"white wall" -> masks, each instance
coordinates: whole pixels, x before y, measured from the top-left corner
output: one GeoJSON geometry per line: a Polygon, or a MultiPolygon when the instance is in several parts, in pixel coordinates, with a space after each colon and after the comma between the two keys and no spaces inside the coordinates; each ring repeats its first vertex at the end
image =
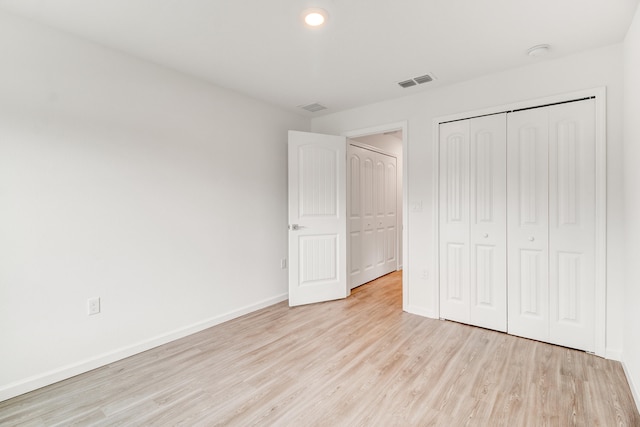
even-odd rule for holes
{"type": "Polygon", "coordinates": [[[626,249],[624,256],[626,263],[625,324],[624,335],[623,362],[635,396],[636,403],[640,409],[640,321],[637,316],[640,309],[640,120],[640,8],[638,8],[624,43],[624,82],[625,86],[624,105],[624,176],[626,249]]]}
{"type": "Polygon", "coordinates": [[[245,312],[285,299],[287,294],[287,272],[280,269],[280,259],[287,255],[287,129],[309,130],[309,120],[175,72],[4,14],[0,16],[0,273],[0,400],[146,349],[245,312]],[[96,296],[102,297],[102,314],[87,317],[86,299],[96,296]]]}
{"type": "Polygon", "coordinates": [[[408,173],[408,199],[405,206],[423,206],[422,211],[412,208],[408,213],[408,223],[404,224],[408,240],[408,265],[404,266],[408,281],[408,311],[431,316],[436,315],[437,303],[435,296],[437,281],[434,275],[434,258],[437,248],[435,233],[436,207],[434,189],[435,178],[434,167],[433,119],[440,116],[533,99],[601,86],[607,86],[608,216],[607,353],[609,357],[620,358],[622,349],[622,338],[624,294],[622,275],[623,235],[622,222],[622,95],[622,45],[615,45],[554,60],[538,61],[532,60],[532,65],[441,88],[436,88],[422,93],[317,118],[312,120],[312,131],[339,134],[353,130],[393,122],[408,121],[407,167],[408,173]],[[429,273],[426,279],[420,278],[425,267],[429,273]]]}

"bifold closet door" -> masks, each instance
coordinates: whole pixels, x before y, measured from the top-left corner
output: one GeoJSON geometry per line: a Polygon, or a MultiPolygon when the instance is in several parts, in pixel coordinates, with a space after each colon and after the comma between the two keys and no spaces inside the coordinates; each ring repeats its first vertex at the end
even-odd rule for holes
{"type": "Polygon", "coordinates": [[[548,265],[548,179],[549,133],[547,108],[538,108],[508,114],[508,176],[507,180],[508,212],[508,333],[544,341],[548,341],[549,322],[548,265]]]}
{"type": "Polygon", "coordinates": [[[509,333],[587,351],[593,351],[595,346],[595,290],[595,101],[591,99],[542,108],[510,113],[508,120],[508,233],[509,333]]]}
{"type": "Polygon", "coordinates": [[[489,116],[442,124],[440,130],[440,314],[444,318],[502,331],[506,331],[506,190],[506,122],[505,113],[489,116]]]}
{"type": "Polygon", "coordinates": [[[440,158],[439,171],[440,176],[439,183],[439,235],[440,317],[446,319],[467,323],[470,321],[469,249],[470,235],[469,164],[469,120],[441,124],[439,132],[440,136],[439,147],[440,158]]]}
{"type": "Polygon", "coordinates": [[[550,295],[550,342],[594,352],[595,345],[595,211],[595,99],[582,101],[550,107],[550,173],[549,177],[550,203],[549,239],[550,295]]]}
{"type": "Polygon", "coordinates": [[[366,248],[371,248],[375,245],[374,214],[374,174],[375,160],[370,151],[357,147],[348,145],[348,162],[347,185],[349,190],[347,196],[349,201],[348,212],[349,250],[349,264],[350,286],[354,287],[366,282],[368,277],[373,277],[375,266],[375,257],[373,252],[366,248]]]}
{"type": "Polygon", "coordinates": [[[350,288],[358,286],[395,270],[397,266],[397,172],[396,158],[350,144],[348,150],[348,195],[349,261],[350,288]]]}
{"type": "Polygon", "coordinates": [[[397,270],[398,264],[398,196],[398,179],[397,158],[379,153],[379,158],[384,167],[384,180],[382,192],[384,196],[384,203],[382,203],[380,211],[382,212],[378,219],[378,227],[382,227],[384,235],[384,247],[382,264],[380,266],[379,277],[397,270]]]}
{"type": "Polygon", "coordinates": [[[471,222],[470,245],[470,310],[471,322],[476,326],[507,332],[507,287],[506,208],[506,113],[472,119],[470,123],[470,201],[470,218],[471,222]]]}

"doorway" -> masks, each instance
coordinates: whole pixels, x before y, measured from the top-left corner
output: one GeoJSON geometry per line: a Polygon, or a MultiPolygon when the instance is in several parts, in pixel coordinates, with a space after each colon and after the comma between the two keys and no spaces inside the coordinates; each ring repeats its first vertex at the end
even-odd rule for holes
{"type": "Polygon", "coordinates": [[[289,265],[289,304],[293,306],[344,298],[351,293],[349,273],[350,254],[348,248],[350,238],[347,228],[347,149],[351,144],[369,147],[375,155],[393,159],[396,170],[394,177],[395,200],[387,205],[395,206],[394,219],[389,225],[393,226],[394,239],[388,239],[395,251],[387,251],[394,265],[393,271],[402,269],[403,283],[403,307],[407,306],[406,270],[407,266],[403,259],[407,252],[407,236],[403,234],[403,226],[406,222],[406,209],[402,206],[406,197],[406,171],[402,167],[406,162],[406,122],[398,123],[344,133],[340,136],[296,131],[289,131],[288,151],[289,265]],[[374,139],[387,139],[388,148],[377,147],[374,139]],[[351,139],[367,137],[365,143],[351,139]]]}
{"type": "Polygon", "coordinates": [[[402,128],[383,132],[349,138],[347,150],[347,242],[349,287],[352,289],[392,272],[402,270],[402,156],[403,134],[402,128]]]}

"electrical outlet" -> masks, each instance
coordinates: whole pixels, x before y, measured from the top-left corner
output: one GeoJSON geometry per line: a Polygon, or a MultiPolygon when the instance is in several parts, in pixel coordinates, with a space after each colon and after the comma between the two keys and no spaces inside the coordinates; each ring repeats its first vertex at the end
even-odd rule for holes
{"type": "Polygon", "coordinates": [[[428,279],[429,277],[429,273],[428,269],[423,269],[421,273],[421,279],[428,279]]]}
{"type": "Polygon", "coordinates": [[[281,261],[281,269],[286,269],[287,267],[287,260],[286,258],[282,258],[281,261]]]}
{"type": "Polygon", "coordinates": [[[89,298],[87,301],[88,315],[92,315],[99,314],[101,309],[100,306],[100,299],[101,298],[98,297],[94,298],[89,298]]]}

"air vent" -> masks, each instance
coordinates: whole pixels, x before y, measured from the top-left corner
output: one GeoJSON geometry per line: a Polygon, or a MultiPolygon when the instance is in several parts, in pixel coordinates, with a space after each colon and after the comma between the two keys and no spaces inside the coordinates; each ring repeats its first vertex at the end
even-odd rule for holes
{"type": "Polygon", "coordinates": [[[306,105],[302,106],[298,106],[301,108],[310,112],[317,112],[328,108],[318,103],[313,103],[311,104],[306,105]]]}
{"type": "Polygon", "coordinates": [[[430,82],[434,80],[434,76],[431,74],[426,74],[421,76],[411,79],[399,82],[398,85],[399,85],[404,88],[415,86],[418,84],[422,84],[430,82]]]}
{"type": "Polygon", "coordinates": [[[430,82],[434,79],[428,74],[418,77],[414,77],[414,81],[418,83],[419,84],[428,83],[426,82],[430,82]]]}
{"type": "Polygon", "coordinates": [[[410,79],[410,80],[403,81],[398,83],[401,87],[406,88],[411,87],[416,85],[416,82],[410,79]]]}

